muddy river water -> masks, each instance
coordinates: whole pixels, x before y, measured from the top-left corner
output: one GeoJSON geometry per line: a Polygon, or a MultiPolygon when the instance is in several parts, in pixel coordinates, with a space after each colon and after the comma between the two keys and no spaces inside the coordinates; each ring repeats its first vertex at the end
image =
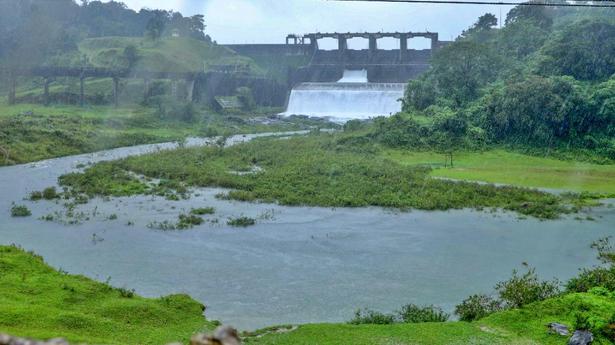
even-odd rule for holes
{"type": "MultiPolygon", "coordinates": [[[[399,211],[376,208],[339,209],[306,207],[287,207],[219,200],[214,196],[222,190],[204,189],[188,200],[173,201],[147,196],[94,200],[80,208],[92,218],[74,226],[40,220],[40,216],[62,210],[62,206],[54,202],[33,202],[22,200],[32,191],[55,185],[59,175],[76,170],[82,164],[170,148],[176,144],[158,144],[116,149],[98,153],[67,157],[24,165],[0,168],[0,244],[16,244],[40,254],[54,267],[102,281],[109,279],[113,286],[133,288],[142,296],[153,297],[175,293],[186,293],[208,306],[206,315],[245,330],[278,324],[347,321],[356,308],[367,307],[383,311],[392,311],[407,303],[435,304],[449,311],[467,295],[489,291],[495,283],[510,276],[511,271],[525,261],[536,267],[541,277],[566,279],[576,274],[578,268],[596,264],[590,244],[594,239],[615,234],[615,208],[601,207],[591,211],[595,221],[580,221],[569,217],[554,221],[520,219],[514,214],[460,210],[445,212],[399,211]],[[190,230],[178,231],[161,231],[148,228],[150,222],[176,219],[178,214],[191,208],[215,206],[217,223],[210,222],[190,230]],[[243,229],[226,227],[226,218],[241,215],[258,218],[257,225],[243,229]],[[26,204],[34,215],[28,218],[11,218],[9,212],[12,202],[26,204]]],[[[253,136],[236,136],[230,142],[248,140],[253,136]]],[[[201,145],[204,140],[190,139],[187,145],[201,145]]]]}

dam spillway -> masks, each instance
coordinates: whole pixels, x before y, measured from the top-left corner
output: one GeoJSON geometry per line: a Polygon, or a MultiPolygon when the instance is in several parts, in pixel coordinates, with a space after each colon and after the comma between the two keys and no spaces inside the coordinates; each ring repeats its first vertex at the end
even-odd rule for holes
{"type": "Polygon", "coordinates": [[[366,119],[378,116],[386,116],[394,114],[401,110],[401,99],[404,95],[406,84],[402,83],[367,83],[367,71],[345,71],[342,79],[333,83],[316,83],[312,82],[302,83],[293,88],[290,94],[286,115],[305,115],[319,117],[326,117],[337,122],[344,122],[351,119],[366,119]]]}

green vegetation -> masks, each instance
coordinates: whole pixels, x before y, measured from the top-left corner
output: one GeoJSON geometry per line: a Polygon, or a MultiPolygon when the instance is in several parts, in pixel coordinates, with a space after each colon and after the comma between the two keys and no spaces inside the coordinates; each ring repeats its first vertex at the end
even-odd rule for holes
{"type": "Polygon", "coordinates": [[[11,208],[10,212],[12,217],[28,217],[32,215],[31,211],[24,205],[13,205],[11,208]]]}
{"type": "Polygon", "coordinates": [[[612,11],[583,11],[561,8],[547,8],[525,9],[520,7],[510,12],[504,28],[496,29],[497,20],[493,14],[486,14],[454,42],[434,54],[431,70],[418,79],[409,83],[404,101],[404,112],[388,119],[378,119],[366,136],[393,148],[429,150],[453,155],[453,151],[482,150],[496,146],[504,146],[536,155],[569,158],[611,165],[615,160],[615,110],[612,103],[615,87],[613,61],[613,36],[615,32],[615,23],[612,11]]]}
{"type": "Polygon", "coordinates": [[[561,197],[532,190],[434,179],[429,177],[431,169],[427,167],[408,167],[383,158],[367,146],[362,149],[348,143],[348,137],[341,135],[322,134],[280,140],[276,138],[265,138],[223,149],[218,147],[187,148],[128,158],[119,161],[97,164],[82,173],[69,174],[60,178],[60,183],[76,192],[91,195],[123,195],[143,193],[145,185],[128,172],[132,172],[152,178],[170,179],[194,186],[213,186],[235,189],[225,196],[235,200],[277,202],[286,205],[304,205],[344,207],[376,206],[433,210],[459,209],[467,207],[480,208],[488,207],[504,209],[541,218],[555,218],[564,213],[578,209],[566,205],[570,202],[578,203],[582,201],[576,196],[561,197]]]}
{"type": "Polygon", "coordinates": [[[243,216],[235,218],[231,218],[227,221],[227,225],[235,227],[247,227],[252,226],[256,224],[256,220],[252,218],[251,218],[243,216]]]}
{"type": "Polygon", "coordinates": [[[432,176],[464,180],[508,184],[525,187],[558,189],[579,192],[588,192],[604,194],[615,194],[615,165],[603,165],[531,155],[513,152],[502,149],[493,149],[485,151],[463,151],[455,153],[455,161],[453,167],[444,168],[445,157],[440,153],[432,151],[416,151],[397,149],[387,149],[383,151],[384,157],[408,166],[419,165],[427,165],[433,167],[432,176]]]}
{"type": "Polygon", "coordinates": [[[211,215],[215,213],[215,208],[211,207],[207,207],[203,208],[199,208],[193,209],[190,211],[191,214],[196,215],[211,215]]]}
{"type": "MultiPolygon", "coordinates": [[[[117,288],[82,277],[59,272],[44,264],[41,258],[14,247],[0,247],[0,301],[4,307],[0,311],[0,329],[19,336],[46,338],[61,336],[75,342],[118,344],[157,344],[180,340],[185,342],[194,332],[211,330],[215,324],[207,321],[202,316],[203,306],[183,294],[147,300],[138,296],[128,288],[117,288]]],[[[531,269],[529,274],[514,277],[496,286],[507,286],[499,292],[504,299],[511,294],[524,303],[509,303],[506,310],[497,310],[490,315],[472,318],[473,322],[445,322],[448,317],[437,308],[408,305],[395,315],[361,310],[351,324],[314,324],[295,327],[283,326],[243,333],[246,344],[366,344],[383,343],[406,344],[507,344],[533,344],[560,345],[568,339],[548,331],[546,325],[552,322],[562,323],[570,329],[588,329],[595,335],[595,344],[610,345],[615,343],[612,330],[615,323],[615,290],[596,285],[583,293],[568,291],[559,295],[541,295],[536,299],[526,297],[535,295],[536,287],[544,286],[531,269]]],[[[607,238],[594,243],[599,255],[610,268],[614,268],[613,247],[607,238]]],[[[482,298],[480,304],[493,304],[482,298]]]]}
{"type": "Polygon", "coordinates": [[[214,68],[218,65],[241,65],[248,66],[252,72],[258,72],[259,68],[248,58],[240,56],[228,49],[211,43],[189,38],[167,38],[153,42],[147,38],[129,37],[101,37],[83,40],[78,44],[79,53],[86,56],[88,61],[95,67],[120,68],[130,68],[134,70],[176,72],[191,72],[214,68]],[[128,47],[133,47],[136,58],[131,67],[130,59],[126,58],[125,52],[128,47]]]}
{"type": "Polygon", "coordinates": [[[203,317],[204,306],[185,295],[175,295],[152,299],[143,298],[135,295],[133,290],[122,288],[115,288],[107,284],[95,282],[83,276],[75,276],[57,271],[46,265],[40,257],[23,251],[15,247],[0,247],[0,303],[2,307],[0,311],[0,330],[14,335],[41,338],[63,337],[75,343],[106,344],[162,344],[177,341],[187,342],[193,332],[210,330],[215,326],[203,317]]]}
{"type": "Polygon", "coordinates": [[[328,124],[298,117],[269,119],[270,124],[261,123],[258,116],[244,115],[224,116],[199,107],[194,108],[192,119],[187,121],[174,117],[177,113],[161,118],[155,109],[138,106],[116,109],[101,106],[84,108],[73,106],[56,106],[46,107],[29,104],[8,106],[0,104],[0,166],[23,163],[61,156],[97,151],[110,148],[177,140],[190,136],[210,136],[307,129],[313,126],[332,126],[328,124]]]}

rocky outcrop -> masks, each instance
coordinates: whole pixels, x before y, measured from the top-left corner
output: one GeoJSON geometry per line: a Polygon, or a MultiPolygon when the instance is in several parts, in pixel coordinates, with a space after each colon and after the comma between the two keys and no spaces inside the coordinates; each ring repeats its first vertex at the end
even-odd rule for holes
{"type": "Polygon", "coordinates": [[[554,334],[557,334],[563,336],[568,336],[570,333],[568,328],[566,325],[554,322],[553,322],[549,324],[548,325],[549,331],[554,334]]]}
{"type": "Polygon", "coordinates": [[[0,345],[70,345],[66,340],[59,338],[53,339],[46,341],[38,341],[30,339],[15,337],[8,335],[4,334],[0,334],[0,345]]]}
{"type": "MultiPolygon", "coordinates": [[[[228,326],[221,326],[215,330],[213,334],[209,335],[203,334],[199,334],[195,335],[191,338],[190,345],[240,345],[241,341],[236,329],[228,326]]],[[[0,345],[70,345],[66,340],[59,338],[53,339],[46,341],[39,341],[30,339],[15,337],[4,334],[0,334],[0,345]]],[[[184,345],[180,343],[168,344],[171,345],[184,345]]]]}
{"type": "Polygon", "coordinates": [[[593,335],[590,331],[584,330],[576,330],[573,335],[569,341],[568,345],[588,345],[592,343],[594,339],[593,335]]]}

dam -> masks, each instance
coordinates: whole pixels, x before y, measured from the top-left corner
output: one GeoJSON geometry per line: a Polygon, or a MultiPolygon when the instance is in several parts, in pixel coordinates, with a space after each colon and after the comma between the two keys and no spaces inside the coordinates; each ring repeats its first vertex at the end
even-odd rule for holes
{"type": "Polygon", "coordinates": [[[286,80],[288,91],[285,114],[327,117],[334,121],[343,122],[352,119],[365,119],[377,116],[387,116],[401,111],[401,103],[407,82],[418,77],[429,69],[432,54],[451,42],[440,41],[438,33],[430,32],[380,32],[376,33],[310,33],[302,35],[288,34],[285,44],[274,45],[270,44],[232,45],[227,46],[238,53],[259,60],[284,58],[290,60],[303,60],[302,64],[288,67],[286,80]],[[409,43],[414,37],[430,40],[429,49],[411,49],[409,43]],[[319,43],[324,39],[337,41],[336,48],[331,50],[322,49],[319,43]],[[384,39],[397,41],[397,46],[393,49],[385,49],[378,44],[384,39]],[[352,40],[365,40],[365,49],[352,49],[348,43],[352,40]]]}
{"type": "Polygon", "coordinates": [[[306,115],[320,117],[326,117],[337,122],[343,122],[353,119],[366,119],[376,116],[386,116],[399,112],[401,108],[400,99],[404,96],[405,83],[369,83],[367,77],[367,71],[363,70],[355,71],[348,69],[337,83],[321,83],[309,82],[298,84],[291,90],[286,115],[306,115]]]}

